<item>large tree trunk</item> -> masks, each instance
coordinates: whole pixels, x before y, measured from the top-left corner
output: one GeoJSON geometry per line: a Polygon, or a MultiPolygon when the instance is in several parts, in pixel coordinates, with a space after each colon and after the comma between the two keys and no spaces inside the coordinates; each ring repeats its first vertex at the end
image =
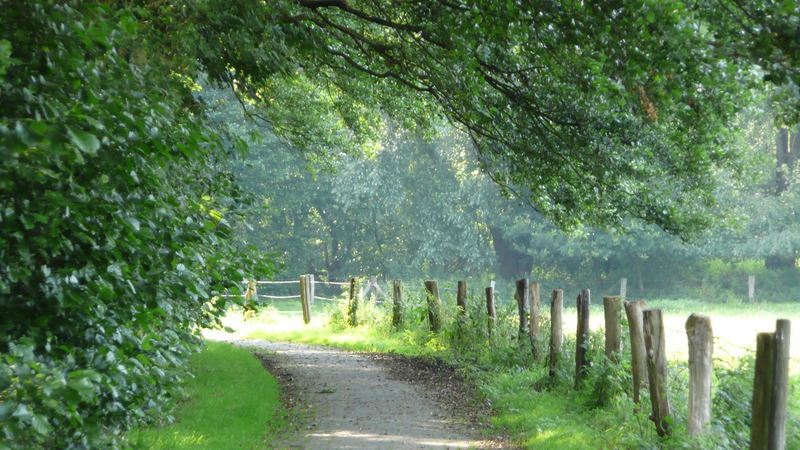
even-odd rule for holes
{"type": "Polygon", "coordinates": [[[533,258],[529,255],[518,251],[513,247],[513,243],[504,237],[501,229],[494,227],[489,227],[492,237],[492,242],[498,262],[498,272],[501,278],[506,279],[513,279],[526,276],[532,267],[533,258]]]}
{"type": "Polygon", "coordinates": [[[792,255],[770,255],[765,258],[765,267],[770,269],[781,268],[788,268],[795,267],[796,262],[796,258],[792,255]]]}

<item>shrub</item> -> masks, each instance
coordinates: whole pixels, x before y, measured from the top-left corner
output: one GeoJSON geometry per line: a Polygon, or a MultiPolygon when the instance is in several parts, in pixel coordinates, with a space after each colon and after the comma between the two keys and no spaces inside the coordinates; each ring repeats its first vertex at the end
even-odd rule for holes
{"type": "Polygon", "coordinates": [[[215,170],[214,153],[219,151],[218,141],[191,110],[192,94],[148,48],[149,41],[132,13],[94,2],[19,1],[4,4],[0,14],[0,234],[0,433],[3,444],[12,447],[82,448],[115,445],[121,433],[133,424],[160,419],[184,374],[183,363],[188,353],[198,348],[198,327],[215,325],[219,311],[226,306],[226,299],[207,300],[242,279],[254,259],[230,240],[242,199],[228,174],[215,170]]]}

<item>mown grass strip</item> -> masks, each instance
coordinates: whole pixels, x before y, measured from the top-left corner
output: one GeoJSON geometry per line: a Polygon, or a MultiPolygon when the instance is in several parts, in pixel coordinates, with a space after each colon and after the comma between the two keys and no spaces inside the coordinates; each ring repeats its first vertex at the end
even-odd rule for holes
{"type": "Polygon", "coordinates": [[[258,360],[247,351],[229,344],[208,341],[208,348],[190,359],[190,365],[195,377],[187,382],[188,400],[179,405],[175,413],[175,422],[165,426],[134,430],[128,436],[132,447],[156,449],[203,449],[266,448],[268,443],[282,427],[284,422],[280,409],[280,389],[275,378],[266,371],[258,360]]]}

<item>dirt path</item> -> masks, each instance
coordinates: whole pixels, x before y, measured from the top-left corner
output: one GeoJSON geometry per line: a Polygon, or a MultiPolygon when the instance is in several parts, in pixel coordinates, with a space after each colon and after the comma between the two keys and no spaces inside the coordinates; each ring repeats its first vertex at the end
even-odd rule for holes
{"type": "Polygon", "coordinates": [[[319,449],[344,448],[373,448],[378,449],[403,448],[482,448],[495,445],[469,437],[464,425],[458,426],[448,419],[448,415],[416,387],[391,375],[385,366],[366,356],[323,347],[259,340],[231,341],[238,345],[263,349],[278,355],[270,363],[291,377],[292,383],[303,399],[300,401],[315,412],[300,434],[279,443],[271,443],[270,447],[319,449]]]}

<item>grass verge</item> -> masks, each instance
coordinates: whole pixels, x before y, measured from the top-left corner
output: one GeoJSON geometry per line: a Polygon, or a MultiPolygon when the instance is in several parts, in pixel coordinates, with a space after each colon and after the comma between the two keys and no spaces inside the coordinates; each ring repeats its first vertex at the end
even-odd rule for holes
{"type": "Polygon", "coordinates": [[[175,413],[175,422],[171,424],[134,430],[127,435],[132,447],[156,449],[205,449],[264,448],[283,426],[284,420],[280,411],[280,389],[275,378],[266,371],[258,360],[247,351],[229,344],[208,341],[208,348],[190,359],[190,368],[195,376],[186,383],[188,399],[180,404],[175,413]]]}

